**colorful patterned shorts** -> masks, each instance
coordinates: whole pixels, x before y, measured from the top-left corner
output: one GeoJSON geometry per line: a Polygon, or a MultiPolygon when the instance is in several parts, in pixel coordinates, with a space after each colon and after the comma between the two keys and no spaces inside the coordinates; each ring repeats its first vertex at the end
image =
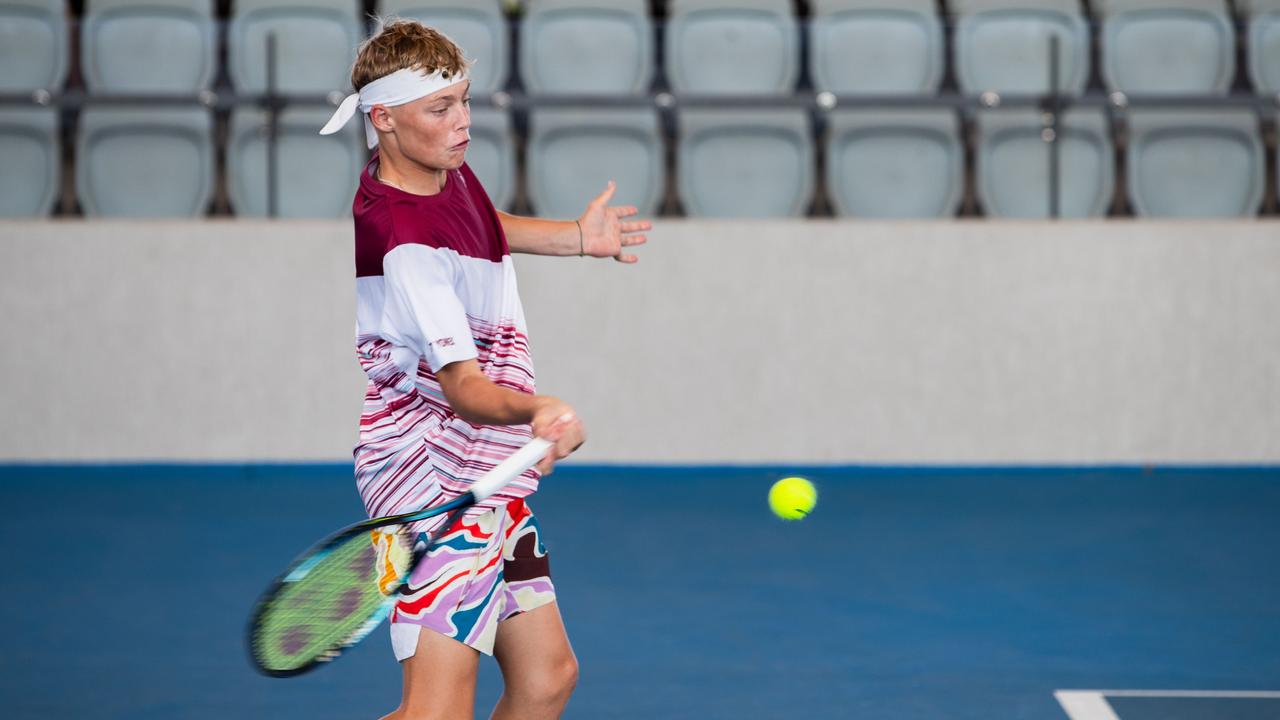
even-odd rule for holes
{"type": "Polygon", "coordinates": [[[414,571],[390,617],[392,645],[399,662],[415,655],[420,630],[424,627],[454,639],[491,656],[499,622],[554,601],[555,597],[547,552],[541,541],[538,523],[522,499],[513,501],[504,507],[485,513],[474,519],[463,518],[453,525],[414,571]]]}

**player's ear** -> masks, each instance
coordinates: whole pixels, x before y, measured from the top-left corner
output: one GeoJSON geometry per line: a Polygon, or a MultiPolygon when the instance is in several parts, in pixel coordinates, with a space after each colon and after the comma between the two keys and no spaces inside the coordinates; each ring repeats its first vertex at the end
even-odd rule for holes
{"type": "Polygon", "coordinates": [[[384,105],[375,105],[370,111],[369,116],[371,122],[376,130],[383,132],[393,132],[393,124],[390,112],[384,105]]]}

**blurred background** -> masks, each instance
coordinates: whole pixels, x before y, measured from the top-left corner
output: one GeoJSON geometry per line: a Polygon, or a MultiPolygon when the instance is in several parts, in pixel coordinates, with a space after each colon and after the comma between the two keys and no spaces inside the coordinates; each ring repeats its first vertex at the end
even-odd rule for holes
{"type": "MultiPolygon", "coordinates": [[[[656,225],[634,268],[599,260],[516,257],[541,390],[568,399],[585,418],[591,440],[535,496],[583,676],[568,717],[1070,718],[1077,720],[1280,718],[1280,158],[1280,0],[233,0],[0,0],[0,505],[0,606],[15,627],[0,643],[0,715],[24,718],[377,717],[395,706],[399,681],[383,631],[341,662],[295,682],[255,677],[243,655],[242,625],[259,590],[315,537],[361,516],[350,465],[365,380],[355,361],[351,200],[367,154],[358,122],[332,137],[317,134],[349,86],[354,50],[384,16],[414,18],[445,31],[474,60],[471,165],[502,210],[571,219],[610,181],[656,225]],[[818,511],[800,524],[769,516],[763,499],[771,481],[796,473],[819,483],[818,511]]],[[[481,674],[481,717],[501,687],[491,662],[481,674]]]]}

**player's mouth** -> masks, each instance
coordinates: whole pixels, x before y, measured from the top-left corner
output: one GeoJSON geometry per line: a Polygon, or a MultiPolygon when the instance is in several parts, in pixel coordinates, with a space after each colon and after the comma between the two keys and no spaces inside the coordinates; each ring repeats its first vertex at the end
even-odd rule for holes
{"type": "Polygon", "coordinates": [[[469,145],[469,139],[452,147],[450,151],[461,151],[466,149],[469,145]]]}

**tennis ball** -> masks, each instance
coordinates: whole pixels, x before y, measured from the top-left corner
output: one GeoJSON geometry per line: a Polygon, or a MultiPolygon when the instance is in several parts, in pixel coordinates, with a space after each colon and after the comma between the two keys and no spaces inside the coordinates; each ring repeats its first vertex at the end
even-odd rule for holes
{"type": "Polygon", "coordinates": [[[809,514],[815,506],[817,498],[817,491],[815,487],[809,480],[798,477],[789,477],[780,480],[773,484],[768,494],[768,502],[771,509],[778,517],[787,520],[800,520],[809,514]]]}

